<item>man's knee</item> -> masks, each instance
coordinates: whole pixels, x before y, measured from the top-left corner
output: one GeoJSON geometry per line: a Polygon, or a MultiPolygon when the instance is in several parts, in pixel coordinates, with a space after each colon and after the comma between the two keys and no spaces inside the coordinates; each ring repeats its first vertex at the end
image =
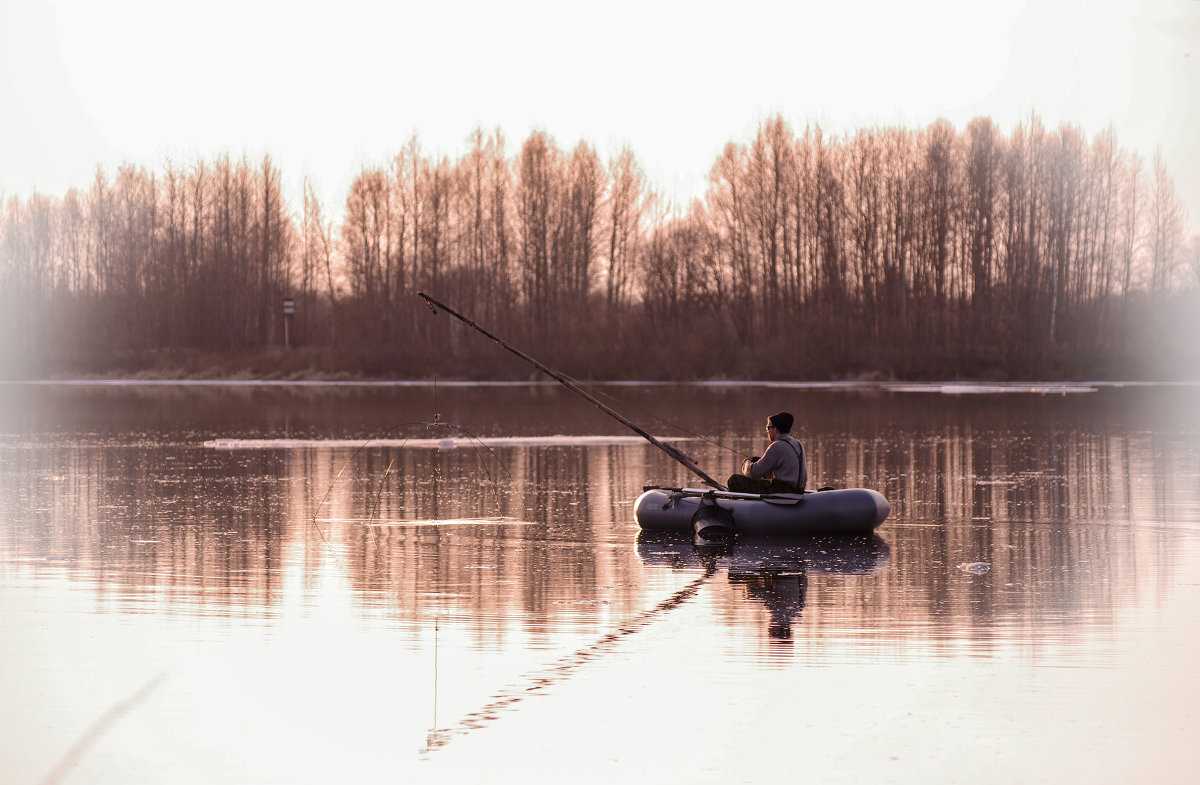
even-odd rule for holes
{"type": "Polygon", "coordinates": [[[744,493],[759,493],[766,484],[761,481],[740,474],[736,474],[731,476],[727,482],[727,487],[731,492],[744,493]]]}

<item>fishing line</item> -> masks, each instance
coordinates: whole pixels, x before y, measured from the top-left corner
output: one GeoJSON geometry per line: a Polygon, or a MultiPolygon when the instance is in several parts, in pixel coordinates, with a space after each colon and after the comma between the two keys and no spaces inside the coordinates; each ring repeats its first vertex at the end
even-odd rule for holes
{"type": "MultiPolygon", "coordinates": [[[[367,448],[377,437],[372,437],[357,448],[339,469],[313,513],[310,519],[310,523],[316,530],[323,544],[328,548],[333,559],[343,573],[347,572],[336,553],[332,548],[332,544],[320,526],[318,520],[321,509],[325,504],[337,483],[345,471],[361,452],[367,448]]],[[[385,430],[384,434],[408,424],[403,424],[385,430]]]]}
{"type": "MultiPolygon", "coordinates": [[[[327,501],[333,489],[345,471],[350,465],[372,442],[376,441],[379,437],[371,437],[356,449],[338,471],[314,511],[311,520],[315,525],[321,509],[327,501]]],[[[384,436],[399,428],[414,425],[419,425],[424,423],[404,423],[384,429],[384,436]]]]}
{"type": "MultiPolygon", "coordinates": [[[[497,484],[479,450],[479,446],[484,446],[495,460],[511,483],[515,486],[515,481],[504,464],[492,449],[488,447],[473,434],[458,426],[442,422],[438,404],[438,375],[435,367],[433,374],[433,398],[434,420],[432,425],[436,427],[448,427],[453,428],[466,436],[474,448],[478,459],[488,479],[496,508],[498,517],[503,517],[497,488],[497,484]]],[[[523,517],[529,519],[528,510],[524,502],[524,494],[520,499],[523,510],[523,517]]],[[[427,303],[427,307],[433,310],[431,304],[427,303]]]]}
{"type": "MultiPolygon", "coordinates": [[[[515,486],[515,480],[504,464],[493,450],[472,434],[460,427],[440,421],[440,415],[435,415],[435,422],[410,422],[398,424],[385,429],[380,435],[367,440],[355,450],[339,469],[310,518],[309,522],[316,530],[323,545],[327,548],[334,562],[343,573],[347,573],[346,566],[342,563],[333,547],[333,543],[326,535],[319,522],[320,510],[324,507],[337,484],[346,470],[373,442],[399,429],[413,426],[451,428],[465,435],[474,448],[476,457],[488,479],[497,513],[498,518],[504,518],[495,478],[479,448],[481,446],[485,447],[501,468],[511,484],[515,486]]],[[[394,457],[385,471],[384,476],[380,481],[374,508],[370,512],[366,521],[369,525],[375,518],[381,505],[387,477],[395,461],[394,457]]],[[[522,493],[518,498],[522,507],[523,516],[526,520],[530,520],[529,512],[522,493]]],[[[409,440],[405,439],[400,450],[409,440]]]]}
{"type": "MultiPolygon", "coordinates": [[[[357,448],[340,468],[316,507],[310,519],[317,529],[323,540],[328,544],[323,532],[317,524],[321,509],[325,506],[333,490],[348,467],[374,442],[399,429],[408,427],[443,428],[450,429],[462,435],[473,448],[475,456],[487,479],[496,509],[498,517],[504,517],[498,487],[498,482],[483,451],[489,454],[511,485],[516,485],[516,481],[499,455],[480,438],[460,426],[441,421],[440,414],[435,414],[435,420],[431,422],[418,421],[398,424],[385,429],[380,435],[370,438],[357,448]]],[[[524,518],[529,519],[529,511],[522,494],[518,497],[524,518]]],[[[376,510],[381,502],[384,485],[381,481],[376,510]]],[[[392,467],[391,462],[385,474],[385,480],[392,467]]]]}
{"type": "MultiPolygon", "coordinates": [[[[449,423],[439,422],[436,418],[441,416],[436,414],[434,423],[427,423],[427,425],[450,428],[464,435],[475,450],[476,456],[488,479],[498,514],[503,517],[499,496],[497,489],[498,485],[480,451],[481,447],[486,450],[503,472],[511,484],[515,486],[516,482],[504,463],[492,448],[481,439],[460,426],[449,423]]],[[[522,506],[524,517],[529,518],[528,510],[523,495],[519,499],[522,506]]]]}

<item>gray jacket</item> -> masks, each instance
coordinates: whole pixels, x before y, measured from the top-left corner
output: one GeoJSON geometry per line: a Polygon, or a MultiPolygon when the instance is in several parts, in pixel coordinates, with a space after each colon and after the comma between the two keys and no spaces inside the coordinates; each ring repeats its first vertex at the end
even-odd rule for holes
{"type": "Polygon", "coordinates": [[[803,445],[788,434],[781,434],[767,448],[762,457],[756,461],[748,459],[743,463],[743,474],[755,479],[774,479],[796,486],[798,490],[803,490],[807,483],[807,473],[803,445]]]}

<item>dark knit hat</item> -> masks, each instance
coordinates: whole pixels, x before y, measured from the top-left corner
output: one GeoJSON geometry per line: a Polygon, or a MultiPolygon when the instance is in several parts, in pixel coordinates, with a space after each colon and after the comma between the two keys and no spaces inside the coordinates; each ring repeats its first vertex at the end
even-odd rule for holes
{"type": "Polygon", "coordinates": [[[769,417],[768,421],[782,433],[789,433],[794,422],[794,418],[792,414],[785,412],[780,412],[769,417]]]}

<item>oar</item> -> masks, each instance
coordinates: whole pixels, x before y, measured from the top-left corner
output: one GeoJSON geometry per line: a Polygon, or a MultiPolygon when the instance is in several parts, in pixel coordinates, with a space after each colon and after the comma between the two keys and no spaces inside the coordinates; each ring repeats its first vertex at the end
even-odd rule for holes
{"type": "Polygon", "coordinates": [[[487,337],[502,347],[530,364],[618,421],[683,465],[708,485],[719,490],[726,490],[724,486],[703,472],[696,464],[695,460],[674,446],[662,442],[625,417],[604,404],[569,379],[507,343],[473,321],[424,293],[418,291],[418,296],[422,298],[433,313],[439,308],[487,337]]]}
{"type": "Polygon", "coordinates": [[[702,497],[714,499],[739,500],[757,500],[776,505],[794,505],[803,501],[805,493],[787,493],[783,492],[763,493],[735,492],[724,490],[710,490],[695,488],[682,488],[658,486],[644,486],[643,490],[658,490],[684,497],[702,497]]]}

